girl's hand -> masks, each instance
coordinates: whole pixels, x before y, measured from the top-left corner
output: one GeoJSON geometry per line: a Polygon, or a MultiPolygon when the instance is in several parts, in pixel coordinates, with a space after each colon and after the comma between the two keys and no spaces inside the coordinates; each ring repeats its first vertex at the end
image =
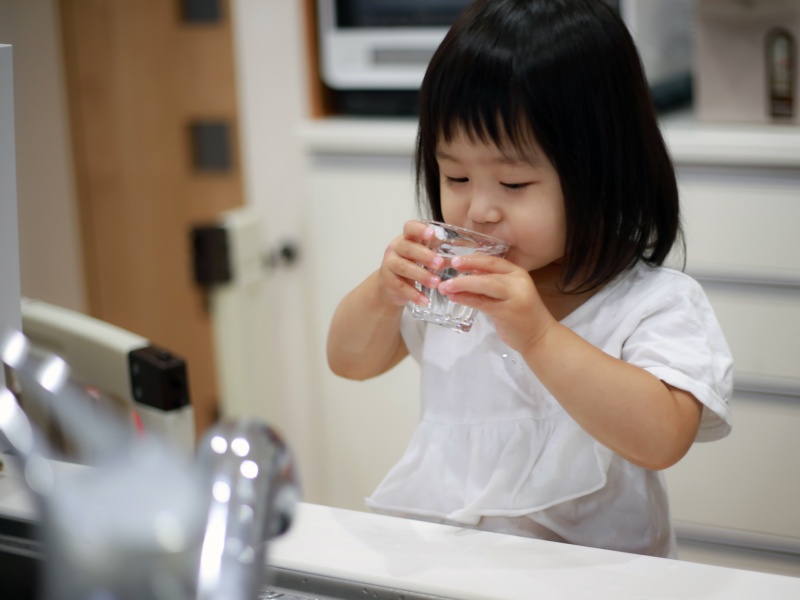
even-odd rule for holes
{"type": "Polygon", "coordinates": [[[439,270],[445,261],[426,246],[425,242],[434,236],[434,229],[419,221],[409,221],[404,225],[403,234],[394,239],[386,249],[378,274],[379,296],[384,303],[396,307],[403,307],[409,302],[427,306],[428,300],[423,293],[416,289],[415,282],[420,282],[424,287],[435,288],[440,284],[440,279],[425,268],[439,270]]]}
{"type": "Polygon", "coordinates": [[[502,341],[515,350],[523,354],[535,345],[556,322],[545,306],[535,286],[530,273],[505,259],[488,255],[474,254],[452,259],[452,265],[457,269],[471,274],[467,276],[453,278],[441,283],[438,289],[452,301],[478,309],[492,319],[502,341]]]}

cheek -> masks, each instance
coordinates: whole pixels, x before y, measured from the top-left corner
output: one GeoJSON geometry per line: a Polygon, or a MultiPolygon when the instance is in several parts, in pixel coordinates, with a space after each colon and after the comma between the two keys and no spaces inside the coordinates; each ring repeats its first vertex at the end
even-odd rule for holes
{"type": "Polygon", "coordinates": [[[519,240],[518,245],[525,252],[532,255],[555,257],[563,255],[566,245],[566,222],[562,215],[551,213],[544,213],[530,214],[509,219],[512,223],[512,234],[515,240],[519,240]]]}
{"type": "Polygon", "coordinates": [[[566,245],[566,221],[563,215],[553,215],[553,218],[551,219],[547,234],[547,239],[549,247],[555,251],[562,253],[565,249],[566,245]]]}
{"type": "Polygon", "coordinates": [[[539,229],[544,237],[546,237],[548,246],[552,248],[559,248],[564,249],[566,244],[567,232],[566,212],[561,194],[554,191],[546,196],[546,202],[540,204],[541,210],[537,216],[539,229]]]}
{"type": "Polygon", "coordinates": [[[460,203],[455,201],[453,194],[442,187],[440,194],[440,202],[442,214],[445,222],[453,223],[457,223],[462,216],[463,208],[460,203]]]}
{"type": "Polygon", "coordinates": [[[566,235],[567,231],[566,220],[566,216],[563,210],[553,210],[552,214],[549,217],[550,226],[549,226],[551,241],[552,244],[564,246],[566,242],[566,235]]]}

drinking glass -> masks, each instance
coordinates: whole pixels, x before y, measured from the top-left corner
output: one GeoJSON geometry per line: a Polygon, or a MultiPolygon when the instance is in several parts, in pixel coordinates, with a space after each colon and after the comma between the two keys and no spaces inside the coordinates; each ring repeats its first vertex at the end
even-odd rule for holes
{"type": "MultiPolygon", "coordinates": [[[[427,242],[427,246],[445,259],[442,267],[433,273],[443,281],[468,274],[453,268],[451,264],[452,258],[477,253],[486,254],[503,257],[510,246],[502,240],[463,228],[435,221],[422,221],[434,229],[435,235],[427,242]]],[[[477,310],[451,301],[435,289],[428,288],[417,282],[415,286],[429,298],[428,306],[412,305],[412,313],[415,318],[440,325],[461,332],[468,332],[473,325],[477,310]]]]}

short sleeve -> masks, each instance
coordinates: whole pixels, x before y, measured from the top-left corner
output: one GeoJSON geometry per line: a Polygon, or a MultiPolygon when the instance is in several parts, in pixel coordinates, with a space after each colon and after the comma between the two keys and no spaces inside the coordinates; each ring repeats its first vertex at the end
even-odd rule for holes
{"type": "Polygon", "coordinates": [[[624,360],[644,369],[670,385],[693,394],[704,406],[701,422],[696,441],[711,441],[725,437],[731,431],[731,413],[729,403],[733,390],[733,358],[712,307],[700,284],[685,276],[673,281],[667,291],[656,295],[641,316],[640,322],[623,344],[622,356],[624,360]]]}
{"type": "Polygon", "coordinates": [[[410,355],[421,365],[422,357],[426,321],[414,318],[410,306],[406,306],[402,314],[400,327],[401,335],[410,355]]]}

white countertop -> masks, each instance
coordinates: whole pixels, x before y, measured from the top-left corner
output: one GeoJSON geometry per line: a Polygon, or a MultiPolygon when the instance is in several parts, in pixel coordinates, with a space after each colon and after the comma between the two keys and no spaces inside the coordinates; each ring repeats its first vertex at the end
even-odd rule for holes
{"type": "MultiPolygon", "coordinates": [[[[690,112],[666,114],[661,121],[663,134],[674,161],[680,165],[703,165],[800,168],[800,127],[790,124],[706,123],[697,121],[690,112]]],[[[413,152],[417,127],[416,118],[381,118],[334,117],[322,119],[308,119],[298,131],[306,152],[319,154],[386,155],[410,156],[413,152]]]]}
{"type": "Polygon", "coordinates": [[[655,599],[800,599],[800,578],[794,578],[595,549],[419,522],[309,504],[301,504],[295,523],[287,534],[271,544],[269,562],[277,567],[462,600],[590,599],[594,600],[655,599]]]}
{"type": "MultiPolygon", "coordinates": [[[[519,600],[582,599],[603,600],[695,598],[729,600],[759,599],[779,600],[800,598],[800,578],[796,578],[595,549],[433,524],[305,503],[301,503],[289,532],[270,544],[268,562],[275,567],[370,585],[461,600],[519,600]]],[[[0,514],[24,520],[37,520],[29,493],[22,487],[13,467],[0,474],[0,514]]]]}

